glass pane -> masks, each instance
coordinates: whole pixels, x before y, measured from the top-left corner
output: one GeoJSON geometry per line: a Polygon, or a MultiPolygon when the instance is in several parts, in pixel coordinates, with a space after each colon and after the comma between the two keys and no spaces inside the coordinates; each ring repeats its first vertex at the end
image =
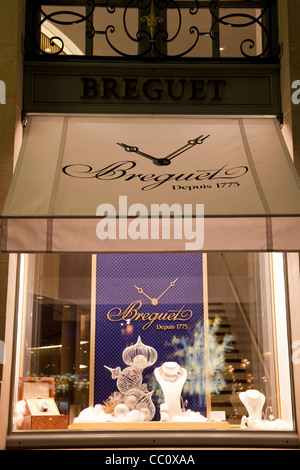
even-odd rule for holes
{"type": "Polygon", "coordinates": [[[212,394],[212,410],[225,410],[227,419],[231,422],[240,424],[243,416],[247,416],[247,411],[239,398],[239,394],[248,390],[258,390],[266,396],[265,406],[269,413],[276,417],[280,416],[276,394],[276,360],[272,326],[273,320],[272,303],[269,272],[268,259],[267,255],[240,253],[231,254],[208,254],[208,275],[210,320],[219,322],[217,332],[220,344],[225,343],[223,376],[220,384],[216,383],[215,390],[212,394]],[[226,351],[227,341],[229,346],[226,351]]]}
{"type": "Polygon", "coordinates": [[[54,255],[20,255],[19,325],[15,383],[15,400],[13,404],[14,430],[51,429],[119,429],[119,422],[128,430],[143,426],[148,429],[163,422],[164,430],[176,422],[183,429],[214,429],[293,430],[293,425],[286,318],[284,308],[284,272],[282,258],[262,253],[183,253],[177,254],[54,255]]]}
{"type": "Polygon", "coordinates": [[[89,401],[90,336],[91,265],[90,256],[37,255],[29,257],[27,267],[27,290],[24,294],[26,304],[22,359],[20,363],[20,377],[53,377],[55,381],[55,400],[60,413],[69,415],[70,420],[84,407],[88,407],[89,401]]]}

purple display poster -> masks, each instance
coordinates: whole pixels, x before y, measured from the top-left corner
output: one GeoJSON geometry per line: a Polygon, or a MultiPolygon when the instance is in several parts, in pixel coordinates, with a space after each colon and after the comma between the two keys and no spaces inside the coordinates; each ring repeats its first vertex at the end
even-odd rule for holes
{"type": "MultiPolygon", "coordinates": [[[[144,345],[152,346],[158,353],[157,362],[143,371],[143,382],[147,384],[147,389],[153,392],[152,399],[157,409],[163,401],[162,391],[154,376],[154,369],[167,361],[175,361],[187,370],[187,379],[183,388],[181,400],[191,410],[206,414],[204,320],[203,291],[203,276],[202,255],[198,253],[170,253],[166,254],[109,254],[97,255],[96,270],[95,356],[94,373],[94,405],[103,403],[117,390],[116,383],[106,366],[112,369],[119,367],[123,370],[126,366],[121,358],[125,348],[136,343],[139,337],[144,345]]],[[[159,419],[157,412],[154,419],[159,419]]]]}

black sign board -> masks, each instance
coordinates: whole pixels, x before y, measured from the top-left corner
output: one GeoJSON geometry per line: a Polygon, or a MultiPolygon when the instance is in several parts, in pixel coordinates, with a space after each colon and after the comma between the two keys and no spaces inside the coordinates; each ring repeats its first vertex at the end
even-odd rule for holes
{"type": "Polygon", "coordinates": [[[158,113],[215,115],[236,114],[249,114],[256,115],[261,114],[276,115],[280,114],[280,92],[279,65],[245,64],[240,65],[232,63],[218,65],[214,64],[179,64],[143,64],[142,66],[137,63],[125,64],[100,64],[82,63],[78,66],[74,63],[39,62],[39,64],[27,62],[25,66],[24,87],[24,112],[107,113],[158,113]]]}

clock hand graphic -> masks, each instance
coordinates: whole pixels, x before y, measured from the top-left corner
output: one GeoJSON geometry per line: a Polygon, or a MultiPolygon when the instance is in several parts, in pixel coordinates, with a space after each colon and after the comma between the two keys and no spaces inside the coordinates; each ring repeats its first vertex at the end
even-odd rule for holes
{"type": "Polygon", "coordinates": [[[140,294],[142,294],[148,298],[151,302],[151,304],[153,300],[155,300],[150,297],[145,293],[144,293],[143,289],[134,285],[135,289],[136,288],[140,294]]]}
{"type": "Polygon", "coordinates": [[[166,159],[171,160],[174,158],[190,149],[196,145],[199,144],[199,145],[203,143],[205,139],[207,139],[210,135],[205,136],[201,135],[200,136],[194,139],[188,141],[186,145],[185,145],[179,149],[173,152],[164,158],[168,158],[166,159]]]}
{"type": "Polygon", "coordinates": [[[171,164],[171,160],[185,152],[193,147],[198,144],[202,144],[210,135],[205,136],[201,134],[200,136],[188,141],[185,145],[163,158],[157,158],[145,153],[140,151],[137,146],[130,146],[126,144],[122,143],[117,143],[122,147],[128,152],[133,152],[152,160],[154,164],[162,166],[171,164]]]}
{"type": "Polygon", "coordinates": [[[169,286],[161,293],[159,297],[155,298],[152,298],[145,293],[142,288],[138,287],[134,285],[134,286],[138,291],[140,293],[147,297],[151,302],[151,304],[155,306],[157,305],[159,300],[169,289],[175,285],[175,283],[178,279],[177,277],[174,281],[170,282],[169,286]]]}
{"type": "Polygon", "coordinates": [[[116,143],[119,145],[124,148],[127,152],[133,152],[150,159],[156,164],[159,165],[169,165],[171,162],[166,158],[157,158],[145,153],[140,151],[137,146],[130,146],[126,144],[122,143],[116,143]]]}

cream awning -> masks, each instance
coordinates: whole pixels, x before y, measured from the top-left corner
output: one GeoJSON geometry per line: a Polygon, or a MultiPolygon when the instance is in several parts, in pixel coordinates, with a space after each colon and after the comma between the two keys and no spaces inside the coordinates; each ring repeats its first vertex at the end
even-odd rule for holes
{"type": "MultiPolygon", "coordinates": [[[[152,116],[120,115],[90,116],[39,115],[29,117],[20,154],[2,215],[2,250],[10,252],[56,252],[181,251],[186,250],[188,237],[185,231],[179,237],[177,221],[179,216],[193,217],[194,225],[198,216],[197,207],[204,206],[204,242],[201,251],[300,251],[300,202],[299,179],[281,134],[278,121],[272,118],[208,118],[193,116],[152,116]],[[151,224],[156,218],[157,208],[162,206],[177,209],[171,213],[170,237],[151,233],[151,224]],[[115,227],[115,238],[108,234],[104,231],[115,227]],[[105,234],[99,238],[100,228],[105,234]]],[[[165,218],[158,218],[161,226],[165,218]]]]}

